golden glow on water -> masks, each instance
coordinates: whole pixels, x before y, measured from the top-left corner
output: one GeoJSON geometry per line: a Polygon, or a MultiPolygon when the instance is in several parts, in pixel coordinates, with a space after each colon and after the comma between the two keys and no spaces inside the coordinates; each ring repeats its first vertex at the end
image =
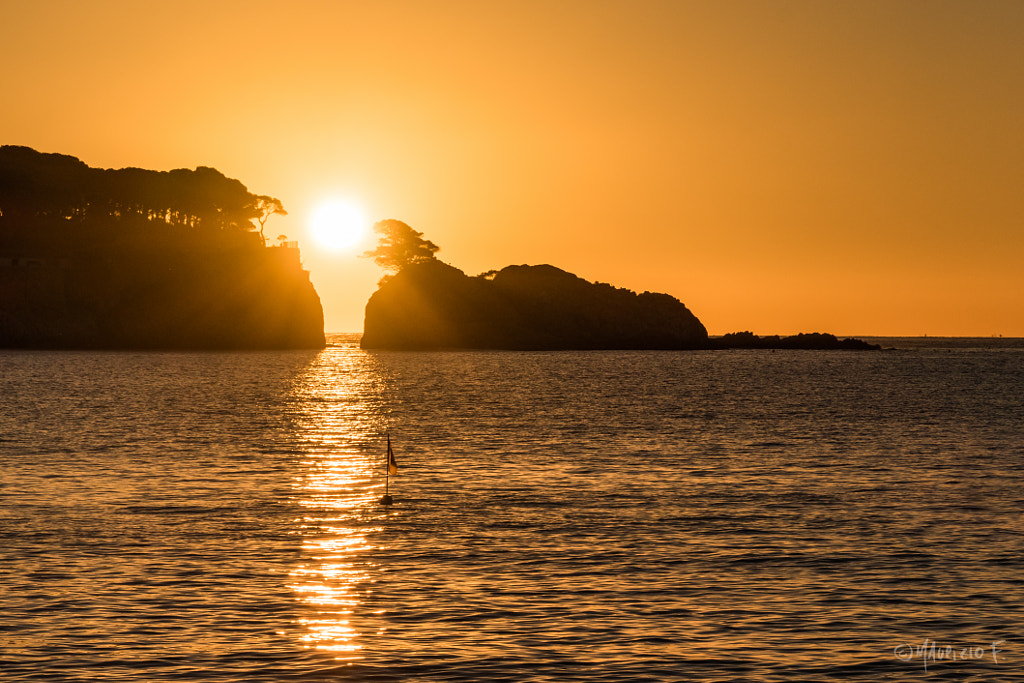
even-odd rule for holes
{"type": "Polygon", "coordinates": [[[613,352],[575,353],[361,353],[353,344],[321,353],[182,354],[12,352],[2,355],[0,495],[0,635],[4,680],[207,680],[215,668],[233,681],[392,680],[615,682],[644,679],[758,683],[805,680],[1020,680],[1015,640],[1024,606],[1019,569],[1024,447],[1024,352],[1017,346],[939,348],[874,354],[613,352]],[[927,641],[941,647],[986,648],[986,658],[939,662],[901,656],[927,641]],[[396,505],[387,511],[373,499],[383,493],[384,427],[389,426],[402,473],[390,482],[396,505]]]}
{"type": "Polygon", "coordinates": [[[341,453],[302,463],[309,469],[296,482],[301,505],[309,510],[309,514],[296,520],[298,532],[303,535],[303,561],[290,572],[291,587],[300,602],[307,606],[309,615],[297,620],[306,632],[300,637],[305,646],[338,653],[349,660],[361,647],[357,641],[361,634],[352,624],[353,614],[372,580],[365,553],[373,548],[366,538],[372,527],[345,525],[361,519],[360,511],[374,500],[372,464],[359,453],[341,453]]]}
{"type": "Polygon", "coordinates": [[[303,537],[301,561],[290,571],[290,587],[306,613],[297,620],[302,646],[337,654],[336,659],[348,661],[360,658],[360,606],[372,591],[374,565],[368,554],[375,549],[368,538],[380,529],[375,520],[381,485],[380,453],[375,448],[379,439],[376,393],[379,387],[367,370],[364,353],[353,346],[326,348],[294,388],[304,398],[298,427],[302,432],[305,453],[293,482],[296,501],[307,513],[295,520],[295,532],[303,537]]]}

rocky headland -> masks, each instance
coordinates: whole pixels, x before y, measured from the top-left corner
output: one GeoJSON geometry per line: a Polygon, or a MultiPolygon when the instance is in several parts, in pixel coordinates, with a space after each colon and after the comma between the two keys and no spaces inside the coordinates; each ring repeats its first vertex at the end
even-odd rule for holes
{"type": "Polygon", "coordinates": [[[680,301],[667,293],[635,292],[603,283],[593,283],[551,265],[516,265],[472,277],[434,257],[440,248],[401,220],[389,219],[377,223],[373,229],[382,236],[376,249],[363,254],[392,274],[385,277],[367,302],[361,346],[367,349],[419,350],[458,349],[553,350],[668,350],[754,348],[763,349],[864,349],[879,348],[854,339],[840,340],[829,334],[803,334],[790,337],[759,337],[747,331],[711,339],[701,321],[680,301]]]}
{"type": "Polygon", "coordinates": [[[284,213],[279,200],[252,194],[239,182],[206,167],[160,172],[135,169],[94,169],[67,155],[42,154],[27,147],[0,146],[0,347],[70,349],[258,349],[319,348],[325,346],[322,304],[302,265],[294,242],[268,247],[259,230],[270,213],[284,213]]]}
{"type": "Polygon", "coordinates": [[[594,349],[695,349],[708,347],[708,334],[703,324],[679,301],[668,294],[638,293],[600,283],[592,283],[550,265],[510,266],[496,272],[473,277],[434,258],[408,265],[384,281],[366,304],[365,322],[362,346],[369,349],[434,349],[459,348],[529,350],[594,349]]]}

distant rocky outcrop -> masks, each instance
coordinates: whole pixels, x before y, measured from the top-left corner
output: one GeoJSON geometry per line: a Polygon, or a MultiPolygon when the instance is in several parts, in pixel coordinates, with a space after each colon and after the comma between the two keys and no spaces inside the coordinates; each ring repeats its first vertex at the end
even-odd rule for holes
{"type": "Polygon", "coordinates": [[[829,333],[804,333],[784,337],[777,335],[759,336],[748,331],[732,333],[710,339],[710,348],[721,349],[767,349],[836,350],[881,350],[880,346],[853,338],[840,339],[829,333]]]}
{"type": "Polygon", "coordinates": [[[427,349],[458,348],[536,350],[582,349],[692,349],[708,347],[708,334],[703,324],[680,301],[669,295],[646,292],[639,294],[606,284],[592,283],[550,265],[514,266],[483,276],[469,277],[460,270],[433,258],[405,266],[395,275],[387,278],[367,302],[362,347],[373,349],[427,349]]]}
{"type": "Polygon", "coordinates": [[[161,172],[138,169],[97,170],[70,156],[39,153],[29,148],[0,146],[0,348],[165,349],[256,349],[321,348],[325,345],[322,304],[301,263],[294,242],[268,248],[252,221],[264,222],[270,213],[284,213],[278,199],[250,194],[242,184],[208,167],[161,172]]]}

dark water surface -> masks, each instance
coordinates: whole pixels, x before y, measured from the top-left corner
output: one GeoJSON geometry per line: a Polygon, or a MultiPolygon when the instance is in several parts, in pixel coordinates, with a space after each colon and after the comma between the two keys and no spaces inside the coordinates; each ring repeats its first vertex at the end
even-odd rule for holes
{"type": "Polygon", "coordinates": [[[899,350],[883,352],[508,352],[366,353],[349,336],[322,352],[258,353],[0,352],[0,680],[7,681],[775,681],[1024,680],[1024,348],[1010,341],[884,340],[899,350]],[[395,507],[382,509],[384,433],[390,429],[401,471],[389,484],[395,507]]]}

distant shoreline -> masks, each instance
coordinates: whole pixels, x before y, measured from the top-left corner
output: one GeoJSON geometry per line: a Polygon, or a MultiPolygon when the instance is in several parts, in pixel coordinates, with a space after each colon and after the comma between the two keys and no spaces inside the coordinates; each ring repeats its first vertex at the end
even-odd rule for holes
{"type": "Polygon", "coordinates": [[[886,348],[909,349],[935,349],[950,348],[965,349],[972,348],[995,349],[1001,348],[1012,349],[1024,349],[1024,337],[952,337],[930,336],[897,337],[885,336],[864,336],[859,338],[886,348]]]}
{"type": "MultiPolygon", "coordinates": [[[[842,338],[851,337],[881,346],[885,350],[948,349],[1024,349],[1024,337],[952,337],[930,336],[874,336],[846,335],[842,338]]],[[[358,345],[362,332],[329,332],[326,334],[328,346],[353,344],[358,345]]],[[[724,335],[710,335],[709,339],[719,339],[724,335]]]]}

